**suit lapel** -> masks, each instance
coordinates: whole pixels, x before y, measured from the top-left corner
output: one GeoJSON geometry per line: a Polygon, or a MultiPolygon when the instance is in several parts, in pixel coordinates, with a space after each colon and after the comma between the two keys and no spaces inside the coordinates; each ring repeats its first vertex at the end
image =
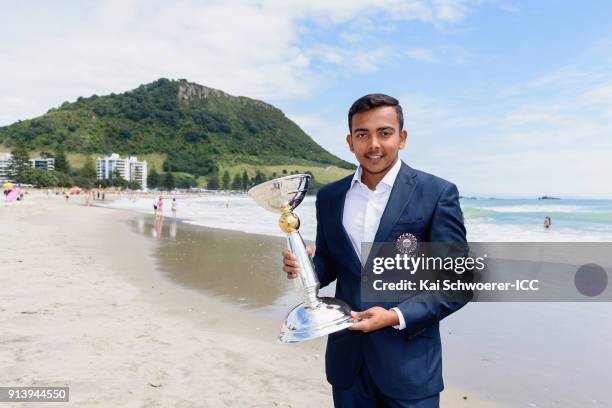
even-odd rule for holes
{"type": "Polygon", "coordinates": [[[394,183],[390,196],[380,222],[379,227],[375,236],[375,242],[385,242],[393,228],[403,213],[410,200],[416,186],[417,182],[415,178],[416,174],[409,166],[402,162],[401,168],[394,183]]]}

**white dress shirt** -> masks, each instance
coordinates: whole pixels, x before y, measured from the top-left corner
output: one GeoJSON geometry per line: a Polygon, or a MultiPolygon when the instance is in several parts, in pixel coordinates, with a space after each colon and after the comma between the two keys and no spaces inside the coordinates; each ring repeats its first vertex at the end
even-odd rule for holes
{"type": "MultiPolygon", "coordinates": [[[[377,185],[374,191],[370,190],[361,180],[362,172],[362,167],[359,166],[353,178],[345,199],[342,223],[349,237],[353,247],[363,265],[367,259],[367,254],[362,254],[362,242],[374,242],[375,236],[377,231],[384,211],[388,202],[393,186],[401,167],[401,160],[398,159],[396,162],[377,185]]],[[[397,313],[399,320],[399,325],[393,327],[400,330],[405,328],[405,322],[401,311],[397,308],[392,308],[397,313]]]]}

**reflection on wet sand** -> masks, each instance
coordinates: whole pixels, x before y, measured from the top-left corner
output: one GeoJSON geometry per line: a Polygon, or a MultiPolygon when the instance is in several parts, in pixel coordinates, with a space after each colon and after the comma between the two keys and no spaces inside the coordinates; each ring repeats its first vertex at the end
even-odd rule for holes
{"type": "Polygon", "coordinates": [[[254,308],[267,308],[278,309],[283,314],[300,301],[300,295],[291,282],[286,279],[281,269],[281,252],[287,245],[283,238],[249,234],[190,225],[173,219],[166,220],[145,215],[139,215],[131,222],[134,230],[148,237],[152,237],[158,242],[154,256],[161,272],[179,284],[214,295],[222,297],[231,302],[254,308]]]}

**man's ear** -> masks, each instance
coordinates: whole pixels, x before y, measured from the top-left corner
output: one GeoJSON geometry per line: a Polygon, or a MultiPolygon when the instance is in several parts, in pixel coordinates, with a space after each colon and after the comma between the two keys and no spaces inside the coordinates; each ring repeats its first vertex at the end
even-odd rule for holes
{"type": "Polygon", "coordinates": [[[407,132],[406,130],[402,130],[400,133],[400,140],[399,149],[403,149],[405,146],[407,138],[407,132]]]}
{"type": "Polygon", "coordinates": [[[346,137],[346,141],[348,145],[351,152],[354,153],[353,143],[352,142],[352,138],[351,134],[348,134],[346,137]]]}

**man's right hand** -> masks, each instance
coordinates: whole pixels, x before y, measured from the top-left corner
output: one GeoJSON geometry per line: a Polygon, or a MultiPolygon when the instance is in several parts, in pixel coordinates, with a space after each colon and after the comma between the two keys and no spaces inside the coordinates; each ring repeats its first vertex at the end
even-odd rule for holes
{"type": "MultiPolygon", "coordinates": [[[[283,260],[283,270],[287,275],[287,279],[292,279],[297,278],[300,270],[299,265],[295,256],[294,256],[288,249],[282,252],[283,260]]],[[[312,247],[307,246],[306,249],[308,256],[312,256],[313,252],[312,247]]]]}

